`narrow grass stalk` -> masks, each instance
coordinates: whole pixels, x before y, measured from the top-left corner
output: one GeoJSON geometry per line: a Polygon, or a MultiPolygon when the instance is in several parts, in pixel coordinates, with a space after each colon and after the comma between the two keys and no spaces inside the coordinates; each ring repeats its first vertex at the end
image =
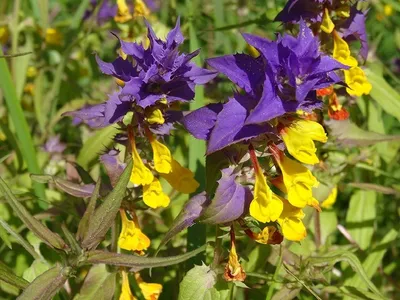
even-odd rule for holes
{"type": "MultiPolygon", "coordinates": [[[[27,166],[29,173],[40,173],[40,169],[37,160],[36,151],[33,144],[28,125],[16,93],[15,87],[11,78],[11,74],[7,65],[6,60],[0,58],[0,88],[2,89],[7,107],[12,121],[15,128],[18,144],[27,166]]],[[[45,192],[43,184],[33,183],[36,196],[41,199],[45,199],[45,192]]],[[[39,201],[39,205],[43,206],[47,206],[43,201],[39,201]]],[[[0,46],[0,55],[3,55],[2,50],[0,46]]]]}

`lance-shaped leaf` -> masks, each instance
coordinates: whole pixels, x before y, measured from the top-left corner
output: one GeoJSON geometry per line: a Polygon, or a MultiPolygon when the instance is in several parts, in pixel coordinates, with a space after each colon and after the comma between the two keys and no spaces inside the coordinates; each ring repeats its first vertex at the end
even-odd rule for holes
{"type": "Polygon", "coordinates": [[[218,182],[219,184],[215,194],[215,196],[211,203],[203,212],[201,218],[201,222],[212,224],[221,224],[233,221],[239,218],[248,208],[248,206],[252,198],[252,194],[250,189],[236,182],[236,174],[234,173],[232,168],[225,168],[227,169],[221,170],[222,176],[218,182]]]}
{"type": "Polygon", "coordinates": [[[82,198],[90,197],[92,194],[94,190],[95,185],[93,184],[83,184],[83,185],[66,180],[55,176],[45,175],[31,175],[32,180],[34,180],[41,183],[47,183],[50,181],[54,183],[57,188],[75,197],[82,198]]]}
{"type": "Polygon", "coordinates": [[[340,121],[331,120],[326,122],[326,123],[331,130],[332,135],[335,137],[338,142],[344,146],[352,147],[353,146],[366,146],[374,144],[381,142],[390,141],[400,141],[400,135],[386,135],[373,132],[366,131],[358,127],[352,123],[348,120],[344,120],[340,121]]]}
{"type": "Polygon", "coordinates": [[[126,167],[119,180],[112,191],[107,195],[103,202],[99,207],[94,213],[90,220],[89,227],[87,233],[84,238],[81,245],[83,248],[92,249],[96,247],[101,241],[111,226],[120,208],[121,202],[125,194],[126,188],[129,181],[133,165],[132,160],[131,160],[127,167],[126,167]]]}
{"type": "Polygon", "coordinates": [[[0,260],[0,281],[3,281],[16,287],[20,289],[22,289],[26,288],[29,284],[29,282],[22,278],[14,274],[14,272],[6,265],[2,262],[0,260]]]}
{"type": "Polygon", "coordinates": [[[100,264],[91,267],[78,294],[74,298],[74,300],[99,299],[106,300],[110,300],[113,298],[115,290],[116,274],[115,272],[113,273],[108,272],[106,266],[102,264],[100,264]]]}
{"type": "Polygon", "coordinates": [[[94,213],[96,206],[97,199],[99,198],[100,194],[101,179],[99,178],[96,184],[96,186],[87,206],[84,214],[82,218],[79,223],[77,232],[76,237],[78,241],[83,241],[89,227],[90,221],[94,213]]]}
{"type": "Polygon", "coordinates": [[[65,250],[69,248],[67,245],[59,235],[51,231],[29,213],[25,208],[16,198],[0,176],[0,190],[3,194],[6,200],[23,223],[36,235],[44,242],[51,247],[65,250]]]}
{"type": "Polygon", "coordinates": [[[66,267],[64,268],[58,265],[41,274],[35,279],[23,292],[16,300],[49,300],[53,299],[53,297],[62,287],[66,281],[71,271],[71,267],[66,267]]]}
{"type": "Polygon", "coordinates": [[[194,250],[181,255],[161,258],[159,257],[145,257],[126,254],[112,253],[99,250],[95,250],[87,252],[86,256],[87,258],[85,262],[89,264],[103,264],[127,267],[131,268],[131,271],[135,272],[139,271],[143,269],[151,268],[168,266],[177,264],[185,261],[192,257],[193,257],[205,250],[207,245],[204,245],[194,250]]]}
{"type": "Polygon", "coordinates": [[[180,232],[192,225],[193,225],[195,220],[200,216],[204,208],[204,206],[208,199],[205,192],[203,192],[191,198],[185,205],[182,210],[179,214],[175,219],[171,227],[162,240],[157,250],[155,256],[163,246],[170,240],[180,232]]]}

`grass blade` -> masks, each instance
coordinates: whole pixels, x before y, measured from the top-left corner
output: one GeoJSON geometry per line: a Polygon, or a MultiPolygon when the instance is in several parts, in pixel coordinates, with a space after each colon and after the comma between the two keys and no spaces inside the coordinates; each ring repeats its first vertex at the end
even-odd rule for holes
{"type": "MultiPolygon", "coordinates": [[[[15,129],[18,141],[19,147],[26,163],[30,173],[41,173],[36,157],[36,153],[30,133],[29,128],[19,101],[16,92],[14,85],[12,81],[10,72],[5,60],[6,59],[0,59],[0,88],[2,89],[7,107],[15,129]]],[[[33,183],[36,196],[43,199],[45,198],[45,192],[43,184],[33,183]]],[[[44,202],[39,202],[40,207],[47,206],[44,202]]],[[[4,54],[0,46],[0,55],[4,54]]]]}

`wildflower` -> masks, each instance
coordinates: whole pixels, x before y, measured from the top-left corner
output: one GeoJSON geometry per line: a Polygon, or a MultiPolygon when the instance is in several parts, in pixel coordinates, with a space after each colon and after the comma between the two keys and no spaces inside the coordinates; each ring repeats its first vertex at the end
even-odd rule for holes
{"type": "Polygon", "coordinates": [[[323,17],[321,25],[321,30],[322,30],[327,33],[331,33],[333,30],[335,26],[331,19],[329,15],[329,10],[326,8],[325,8],[323,17]]]}
{"type": "Polygon", "coordinates": [[[239,281],[243,282],[246,278],[246,274],[241,265],[239,261],[239,258],[236,251],[235,240],[235,236],[234,231],[232,226],[231,229],[230,233],[231,239],[231,246],[229,255],[228,262],[225,267],[224,278],[227,281],[239,281]]]}
{"type": "Polygon", "coordinates": [[[139,273],[135,273],[135,278],[143,295],[145,299],[146,300],[157,300],[159,297],[162,291],[162,285],[157,283],[148,283],[144,282],[139,273]]]}
{"type": "Polygon", "coordinates": [[[310,164],[315,164],[320,161],[316,155],[316,148],[314,142],[316,140],[325,143],[327,140],[326,134],[323,128],[319,123],[313,121],[307,120],[303,120],[299,119],[294,121],[288,126],[283,127],[280,131],[283,140],[289,153],[298,160],[303,163],[310,164]]]}
{"type": "Polygon", "coordinates": [[[257,243],[264,244],[279,244],[283,241],[283,237],[277,229],[276,227],[272,226],[265,226],[261,232],[262,233],[254,234],[253,233],[253,238],[257,243]]]}
{"type": "Polygon", "coordinates": [[[283,179],[282,184],[278,183],[278,187],[287,195],[289,203],[294,206],[300,208],[310,205],[319,210],[319,203],[312,195],[312,188],[318,186],[318,181],[307,168],[300,163],[287,157],[275,147],[269,147],[281,171],[283,179]]]}
{"type": "Polygon", "coordinates": [[[5,44],[7,43],[9,35],[9,31],[7,26],[3,25],[4,26],[0,26],[0,44],[4,45],[5,44]]]}
{"type": "Polygon", "coordinates": [[[305,238],[307,234],[306,229],[302,221],[305,215],[301,208],[296,207],[292,205],[286,200],[282,198],[283,206],[283,210],[281,216],[277,220],[282,229],[283,236],[287,239],[293,241],[300,241],[305,238]]]}
{"type": "Polygon", "coordinates": [[[24,87],[23,91],[27,94],[31,95],[32,96],[34,95],[35,89],[35,85],[32,83],[27,83],[24,87]]]}
{"type": "Polygon", "coordinates": [[[340,104],[338,99],[336,93],[332,93],[329,98],[329,101],[328,114],[331,119],[338,120],[345,120],[349,118],[349,112],[340,104]]]}
{"type": "Polygon", "coordinates": [[[139,254],[143,254],[143,251],[147,249],[150,245],[150,240],[141,230],[138,224],[137,218],[134,214],[134,221],[130,220],[127,218],[125,210],[120,209],[120,213],[122,222],[122,229],[119,237],[118,244],[120,248],[127,250],[135,251],[139,253],[139,254]]]}
{"type": "Polygon", "coordinates": [[[150,184],[146,185],[143,186],[143,200],[146,205],[152,208],[165,207],[169,205],[170,201],[169,197],[163,192],[161,185],[158,179],[154,177],[152,182],[150,184]]]}
{"type": "Polygon", "coordinates": [[[137,298],[133,296],[133,295],[130,288],[128,275],[127,272],[123,271],[121,272],[122,276],[122,285],[121,294],[119,300],[136,300],[137,298]]]}
{"type": "Polygon", "coordinates": [[[42,147],[43,151],[47,152],[51,154],[59,154],[63,152],[66,148],[67,147],[66,144],[61,142],[60,139],[60,135],[55,135],[57,136],[50,137],[42,147]]]}
{"type": "Polygon", "coordinates": [[[254,198],[250,204],[250,215],[260,222],[267,222],[276,221],[283,209],[283,205],[278,196],[273,193],[269,187],[259,165],[253,149],[250,149],[250,154],[251,158],[254,168],[256,177],[254,191],[254,198]]]}
{"type": "Polygon", "coordinates": [[[393,7],[389,4],[385,4],[384,7],[384,14],[387,16],[391,16],[393,13],[393,7]]]}
{"type": "Polygon", "coordinates": [[[179,162],[172,158],[171,164],[172,168],[170,173],[161,173],[160,175],[177,191],[182,193],[189,194],[197,190],[199,184],[194,178],[194,174],[190,170],[186,168],[181,166],[179,162]]]}
{"type": "Polygon", "coordinates": [[[324,208],[328,209],[332,207],[336,201],[338,190],[336,184],[331,190],[327,198],[321,203],[321,207],[324,208]]]}
{"type": "Polygon", "coordinates": [[[348,45],[346,41],[340,37],[338,33],[334,30],[334,41],[333,56],[335,59],[348,66],[353,67],[357,66],[358,64],[357,60],[353,57],[352,58],[351,53],[348,45]]]}
{"type": "Polygon", "coordinates": [[[50,45],[54,45],[57,46],[62,44],[63,35],[56,29],[54,28],[47,28],[45,34],[45,42],[50,45]]]}
{"type": "Polygon", "coordinates": [[[141,16],[146,17],[150,15],[150,11],[146,4],[143,0],[136,0],[134,6],[134,14],[133,12],[134,17],[141,16]]]}
{"type": "Polygon", "coordinates": [[[29,66],[27,70],[27,76],[28,78],[32,78],[36,77],[38,72],[36,68],[33,66],[29,66]]]}
{"type": "Polygon", "coordinates": [[[124,23],[132,19],[132,16],[129,10],[129,8],[126,2],[126,0],[117,0],[117,5],[118,9],[117,14],[114,18],[115,21],[119,23],[124,23]]]}
{"type": "Polygon", "coordinates": [[[349,95],[356,96],[360,96],[364,94],[366,95],[370,93],[372,86],[368,80],[363,70],[359,67],[353,67],[348,70],[344,70],[345,80],[345,81],[348,86],[349,87],[345,89],[349,95]]]}

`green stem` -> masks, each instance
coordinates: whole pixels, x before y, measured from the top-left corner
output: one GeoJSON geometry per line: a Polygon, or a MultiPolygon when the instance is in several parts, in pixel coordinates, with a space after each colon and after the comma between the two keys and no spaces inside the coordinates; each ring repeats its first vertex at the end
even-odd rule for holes
{"type": "Polygon", "coordinates": [[[282,266],[283,260],[283,249],[282,245],[280,245],[278,261],[276,267],[273,277],[273,281],[270,285],[268,289],[268,294],[267,292],[266,300],[271,300],[274,292],[275,287],[275,283],[279,274],[280,270],[282,266]]]}

